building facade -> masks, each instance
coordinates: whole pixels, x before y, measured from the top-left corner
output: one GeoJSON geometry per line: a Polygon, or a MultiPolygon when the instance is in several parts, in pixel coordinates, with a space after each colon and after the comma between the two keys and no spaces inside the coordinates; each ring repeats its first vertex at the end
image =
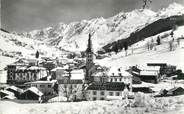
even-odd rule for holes
{"type": "Polygon", "coordinates": [[[22,84],[26,82],[39,80],[40,79],[47,76],[47,72],[45,68],[41,67],[33,66],[30,67],[29,65],[25,64],[10,64],[12,65],[8,65],[7,68],[7,83],[12,84],[22,84]]]}
{"type": "Polygon", "coordinates": [[[64,80],[58,80],[58,86],[59,84],[58,88],[59,92],[58,90],[59,96],[61,96],[66,97],[68,102],[69,101],[81,100],[83,96],[82,97],[83,82],[82,80],[74,80],[64,79],[66,80],[62,79],[64,80]]]}
{"type": "Polygon", "coordinates": [[[119,97],[117,96],[121,97],[123,94],[124,89],[128,86],[121,82],[109,82],[105,83],[94,83],[88,87],[87,94],[88,98],[87,96],[87,100],[108,100],[106,99],[110,96],[111,97],[115,96],[113,97],[119,97]]]}
{"type": "Polygon", "coordinates": [[[54,87],[53,89],[54,82],[52,81],[36,81],[32,82],[29,82],[25,84],[29,87],[35,87],[45,95],[52,95],[54,92],[54,87]]]}

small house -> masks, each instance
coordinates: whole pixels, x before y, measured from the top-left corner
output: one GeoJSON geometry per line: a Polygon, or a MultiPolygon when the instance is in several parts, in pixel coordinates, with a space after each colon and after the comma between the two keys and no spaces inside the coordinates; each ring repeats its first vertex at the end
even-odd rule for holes
{"type": "Polygon", "coordinates": [[[14,96],[14,93],[10,92],[11,91],[3,90],[4,89],[0,90],[0,98],[2,98],[6,96],[14,96]]]}
{"type": "Polygon", "coordinates": [[[152,83],[158,83],[160,79],[160,75],[159,75],[158,71],[147,71],[145,70],[140,72],[140,76],[139,76],[142,81],[152,83]]]}
{"type": "Polygon", "coordinates": [[[14,93],[15,97],[19,98],[22,93],[23,93],[23,89],[19,88],[15,86],[9,86],[11,87],[7,87],[6,90],[11,92],[14,93]]]}
{"type": "Polygon", "coordinates": [[[22,99],[29,100],[39,100],[39,96],[40,97],[44,94],[35,87],[31,87],[27,89],[20,95],[21,100],[22,99]]]}
{"type": "Polygon", "coordinates": [[[29,82],[24,84],[27,85],[29,87],[35,87],[45,95],[52,95],[54,91],[53,84],[54,86],[54,82],[52,81],[36,81],[32,82],[29,82]]]}
{"type": "Polygon", "coordinates": [[[132,92],[138,92],[149,93],[153,93],[154,91],[152,89],[153,85],[151,83],[147,83],[143,82],[140,84],[133,84],[132,87],[132,92]]]}

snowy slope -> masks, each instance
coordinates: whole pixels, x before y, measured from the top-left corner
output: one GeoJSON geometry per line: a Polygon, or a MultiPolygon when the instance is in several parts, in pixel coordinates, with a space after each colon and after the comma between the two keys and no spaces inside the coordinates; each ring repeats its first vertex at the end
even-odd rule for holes
{"type": "Polygon", "coordinates": [[[136,9],[130,12],[121,12],[118,14],[112,17],[105,19],[102,17],[89,20],[84,20],[77,22],[73,22],[69,24],[59,23],[58,25],[40,30],[35,30],[28,33],[24,33],[25,36],[36,39],[43,40],[47,43],[55,46],[60,47],[66,50],[75,51],[81,51],[85,50],[89,32],[93,34],[92,38],[94,46],[94,50],[96,51],[100,49],[103,46],[114,41],[127,38],[131,33],[141,29],[157,20],[165,18],[176,15],[180,15],[184,14],[184,8],[183,6],[176,3],[173,3],[166,8],[162,9],[157,12],[152,11],[149,9],[136,9]]]}
{"type": "Polygon", "coordinates": [[[182,40],[180,40],[180,46],[177,46],[177,39],[183,35],[184,37],[184,26],[180,26],[175,32],[174,30],[174,36],[175,40],[174,45],[178,47],[173,51],[169,51],[169,41],[172,40],[170,36],[167,37],[162,39],[161,42],[162,44],[154,47],[156,48],[150,51],[147,50],[147,46],[146,46],[148,41],[150,42],[153,38],[154,42],[156,42],[157,36],[162,36],[171,32],[171,31],[164,32],[154,36],[147,38],[143,41],[141,41],[133,45],[131,46],[133,47],[129,47],[128,52],[129,56],[125,56],[125,52],[123,51],[117,54],[111,54],[113,55],[109,57],[101,60],[96,60],[97,63],[103,65],[101,66],[116,67],[122,67],[125,69],[126,69],[130,66],[138,64],[137,65],[145,66],[147,64],[145,63],[153,62],[157,62],[166,63],[174,65],[176,65],[178,69],[182,69],[184,72],[184,64],[183,60],[184,56],[184,39],[182,40]],[[132,50],[133,48],[133,52],[132,54],[132,50]]]}
{"type": "Polygon", "coordinates": [[[40,57],[44,56],[49,57],[53,57],[55,58],[61,56],[61,54],[65,54],[65,52],[58,49],[58,48],[51,46],[49,46],[42,41],[40,41],[33,39],[27,38],[23,36],[21,36],[14,34],[8,33],[1,31],[0,32],[0,70],[7,66],[6,65],[11,63],[15,61],[18,58],[35,58],[35,54],[37,50],[40,52],[40,57]]]}

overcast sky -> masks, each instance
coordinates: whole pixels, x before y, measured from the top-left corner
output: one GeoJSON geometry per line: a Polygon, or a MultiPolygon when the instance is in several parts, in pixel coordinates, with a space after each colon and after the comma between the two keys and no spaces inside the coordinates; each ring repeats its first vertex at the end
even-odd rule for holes
{"type": "MultiPolygon", "coordinates": [[[[36,29],[40,29],[46,27],[54,25],[60,22],[69,23],[73,21],[78,21],[84,19],[90,19],[98,17],[102,17],[106,18],[114,15],[120,12],[121,11],[130,11],[137,8],[141,8],[142,4],[142,0],[1,0],[1,20],[2,28],[3,28],[10,31],[18,31],[16,32],[30,31],[36,29]]],[[[168,5],[174,1],[184,5],[184,0],[153,0],[152,4],[150,4],[150,8],[155,11],[163,7],[167,7],[168,5]]]]}

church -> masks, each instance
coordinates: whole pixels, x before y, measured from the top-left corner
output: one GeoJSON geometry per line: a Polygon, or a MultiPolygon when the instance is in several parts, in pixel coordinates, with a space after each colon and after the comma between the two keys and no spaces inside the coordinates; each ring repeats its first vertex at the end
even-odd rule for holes
{"type": "Polygon", "coordinates": [[[85,83],[88,83],[93,82],[94,78],[93,80],[92,74],[96,72],[96,69],[97,67],[93,61],[94,57],[94,55],[92,47],[91,34],[89,34],[88,45],[87,44],[86,55],[86,61],[85,76],[85,83]]]}

